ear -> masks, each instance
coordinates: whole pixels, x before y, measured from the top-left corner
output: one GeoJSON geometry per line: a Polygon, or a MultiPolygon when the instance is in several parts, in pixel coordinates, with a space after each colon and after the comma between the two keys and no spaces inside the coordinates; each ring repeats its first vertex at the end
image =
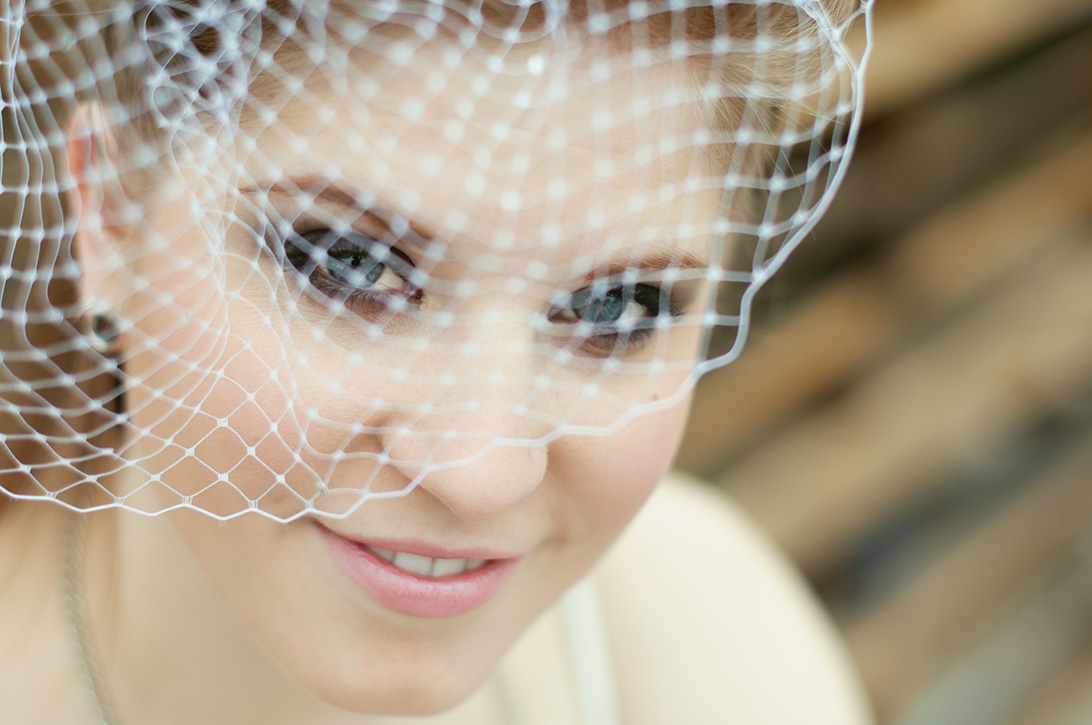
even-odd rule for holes
{"type": "Polygon", "coordinates": [[[108,299],[112,276],[117,267],[122,242],[129,236],[135,223],[131,211],[132,207],[121,185],[116,164],[118,151],[116,140],[104,123],[101,109],[96,104],[81,104],[69,125],[66,144],[69,176],[72,182],[68,197],[69,212],[77,221],[72,249],[81,266],[81,298],[87,301],[94,299],[108,299]]]}

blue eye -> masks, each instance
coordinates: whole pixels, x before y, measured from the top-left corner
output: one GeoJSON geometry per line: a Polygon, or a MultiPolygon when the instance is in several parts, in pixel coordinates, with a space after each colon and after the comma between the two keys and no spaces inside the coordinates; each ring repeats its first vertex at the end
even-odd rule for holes
{"type": "Polygon", "coordinates": [[[604,290],[600,287],[589,287],[578,291],[570,297],[570,307],[573,314],[578,320],[596,325],[606,325],[620,322],[625,318],[634,321],[657,316],[659,311],[659,289],[649,285],[619,286],[604,290]]]}
{"type": "Polygon", "coordinates": [[[360,314],[371,314],[386,307],[391,295],[400,295],[411,303],[418,300],[421,293],[411,281],[419,276],[411,260],[398,250],[368,236],[354,232],[343,232],[327,229],[319,229],[291,235],[283,243],[285,263],[305,278],[310,286],[327,297],[339,301],[347,308],[360,314]]]}
{"type": "MultiPolygon", "coordinates": [[[[551,322],[573,324],[573,333],[582,339],[581,349],[594,356],[601,357],[631,352],[642,346],[655,332],[655,324],[661,313],[665,291],[658,286],[650,284],[595,284],[572,293],[564,302],[551,308],[549,318],[551,322]]],[[[667,303],[672,317],[680,314],[667,303]]]]}
{"type": "Polygon", "coordinates": [[[578,290],[570,295],[563,305],[554,306],[550,312],[550,320],[562,322],[581,322],[599,326],[625,326],[631,328],[639,327],[642,320],[654,319],[660,315],[662,291],[657,285],[645,284],[608,286],[597,284],[578,290]]]}
{"type": "Polygon", "coordinates": [[[388,268],[386,264],[380,261],[371,253],[358,248],[354,248],[340,253],[331,250],[326,253],[327,258],[322,266],[330,277],[341,283],[353,288],[361,288],[374,287],[379,281],[383,280],[388,268]]]}

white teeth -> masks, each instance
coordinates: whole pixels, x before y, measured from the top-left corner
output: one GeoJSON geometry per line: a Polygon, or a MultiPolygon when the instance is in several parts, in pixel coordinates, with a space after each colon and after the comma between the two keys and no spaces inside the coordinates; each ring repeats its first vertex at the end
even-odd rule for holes
{"type": "Polygon", "coordinates": [[[398,552],[391,563],[396,567],[410,573],[424,577],[430,576],[434,561],[432,558],[404,552],[398,552]]]}
{"type": "Polygon", "coordinates": [[[481,559],[435,558],[395,551],[374,546],[366,545],[369,550],[397,568],[420,577],[436,578],[453,576],[478,569],[487,562],[481,559]]]}
{"type": "Polygon", "coordinates": [[[463,559],[439,559],[434,559],[431,577],[437,577],[450,576],[463,573],[467,568],[467,560],[463,559]]]}
{"type": "Polygon", "coordinates": [[[388,562],[393,562],[396,554],[393,550],[384,549],[379,547],[371,546],[367,546],[370,550],[388,562]]]}

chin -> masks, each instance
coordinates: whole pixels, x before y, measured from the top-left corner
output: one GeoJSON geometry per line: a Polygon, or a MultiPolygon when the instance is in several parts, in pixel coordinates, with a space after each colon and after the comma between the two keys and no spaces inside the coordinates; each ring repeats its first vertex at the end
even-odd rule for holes
{"type": "Polygon", "coordinates": [[[439,652],[432,657],[409,657],[402,659],[381,656],[366,662],[366,655],[353,665],[327,669],[320,673],[312,669],[301,683],[317,697],[335,707],[354,713],[399,716],[429,716],[439,714],[460,705],[487,681],[495,663],[490,666],[441,657],[439,652]]]}

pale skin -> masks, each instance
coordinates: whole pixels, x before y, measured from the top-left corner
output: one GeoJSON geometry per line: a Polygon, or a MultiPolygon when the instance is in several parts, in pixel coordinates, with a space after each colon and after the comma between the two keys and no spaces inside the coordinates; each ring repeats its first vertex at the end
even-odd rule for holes
{"type": "MultiPolygon", "coordinates": [[[[135,229],[110,217],[110,190],[81,182],[77,202],[84,212],[77,238],[86,292],[137,320],[125,340],[133,432],[127,450],[146,471],[114,482],[124,492],[156,477],[211,510],[227,514],[236,500],[230,485],[203,490],[223,475],[248,496],[274,488],[261,505],[273,515],[292,515],[318,472],[332,490],[366,480],[372,492],[412,489],[406,496],[373,500],[329,525],[356,535],[421,538],[454,546],[489,546],[522,556],[517,574],[497,596],[470,614],[428,619],[394,611],[369,598],[335,566],[318,541],[312,515],[284,525],[253,514],[222,523],[194,511],[155,520],[115,511],[91,517],[85,546],[88,616],[108,687],[122,723],[394,723],[409,715],[448,725],[499,722],[493,671],[500,667],[523,703],[530,723],[576,723],[575,688],[555,601],[600,560],[666,474],[687,414],[686,375],[601,375],[586,364],[551,367],[557,348],[588,350],[570,339],[565,315],[548,312],[609,266],[641,264],[655,278],[662,260],[706,260],[710,241],[699,233],[635,242],[649,228],[678,229],[681,219],[715,219],[719,195],[703,188],[633,208],[632,199],[654,199],[659,185],[681,180],[708,159],[683,150],[634,167],[631,150],[695,121],[692,114],[670,111],[605,131],[589,131],[589,98],[624,98],[634,79],[621,77],[525,115],[482,101],[457,139],[444,138],[439,120],[455,116],[460,83],[420,99],[425,110],[414,122],[386,111],[418,93],[436,59],[423,52],[365,102],[315,82],[307,98],[280,109],[278,129],[307,142],[294,150],[270,133],[255,134],[256,152],[232,144],[165,177],[159,200],[135,229]],[[386,342],[364,344],[361,315],[325,307],[321,296],[294,288],[246,230],[255,208],[295,217],[294,199],[276,187],[310,188],[317,177],[349,194],[314,201],[325,215],[348,218],[361,234],[380,235],[351,201],[358,190],[383,189],[379,208],[445,242],[442,256],[402,238],[394,244],[429,274],[416,317],[385,323],[386,342]],[[536,396],[514,382],[544,369],[570,383],[592,380],[611,396],[573,408],[573,384],[536,396]],[[549,437],[549,420],[600,427],[619,417],[618,399],[634,403],[667,402],[605,435],[549,437]],[[446,345],[406,359],[399,343],[436,328],[446,345]],[[116,268],[117,252],[148,233],[167,241],[116,268]],[[444,295],[484,259],[491,261],[466,296],[444,295]],[[615,164],[610,185],[590,174],[592,148],[615,164]],[[510,244],[504,240],[536,240],[547,223],[557,225],[556,244],[510,244]],[[229,218],[221,253],[210,250],[209,229],[229,218]],[[151,289],[127,290],[123,272],[156,280],[151,289]],[[568,144],[551,150],[547,129],[569,129],[568,144]],[[195,212],[209,198],[222,200],[221,217],[195,212]],[[490,133],[498,120],[514,131],[500,142],[490,133]],[[200,452],[183,461],[166,439],[200,452]],[[422,472],[418,460],[460,463],[422,472]],[[433,327],[444,310],[455,317],[446,328],[433,327]],[[368,453],[384,453],[391,462],[377,466],[368,453]],[[363,144],[347,150],[346,129],[363,144]],[[589,213],[606,211],[589,233],[589,213]],[[461,433],[437,444],[437,430],[461,433]],[[467,149],[489,148],[488,163],[467,149]],[[443,168],[422,183],[422,168],[443,168]],[[535,414],[511,415],[518,402],[535,414]],[[418,412],[425,399],[441,412],[418,412]],[[505,195],[518,191],[519,213],[505,195]],[[496,375],[474,378],[484,364],[496,375]],[[408,368],[409,382],[389,376],[408,368]],[[485,401],[468,415],[465,403],[485,401]]],[[[665,485],[596,570],[626,723],[864,723],[864,707],[833,636],[787,568],[729,506],[680,483],[665,485]]],[[[62,510],[19,504],[0,528],[0,576],[15,583],[0,594],[0,652],[30,652],[33,663],[0,657],[0,720],[43,722],[91,722],[60,600],[62,510]],[[36,540],[25,554],[10,542],[36,540]]],[[[88,179],[110,144],[75,124],[68,146],[74,179],[88,179]]],[[[681,325],[653,347],[676,362],[694,354],[697,328],[681,325]]],[[[643,86],[672,87],[671,69],[643,79],[643,86]]],[[[529,75],[506,90],[539,87],[529,75]]]]}

